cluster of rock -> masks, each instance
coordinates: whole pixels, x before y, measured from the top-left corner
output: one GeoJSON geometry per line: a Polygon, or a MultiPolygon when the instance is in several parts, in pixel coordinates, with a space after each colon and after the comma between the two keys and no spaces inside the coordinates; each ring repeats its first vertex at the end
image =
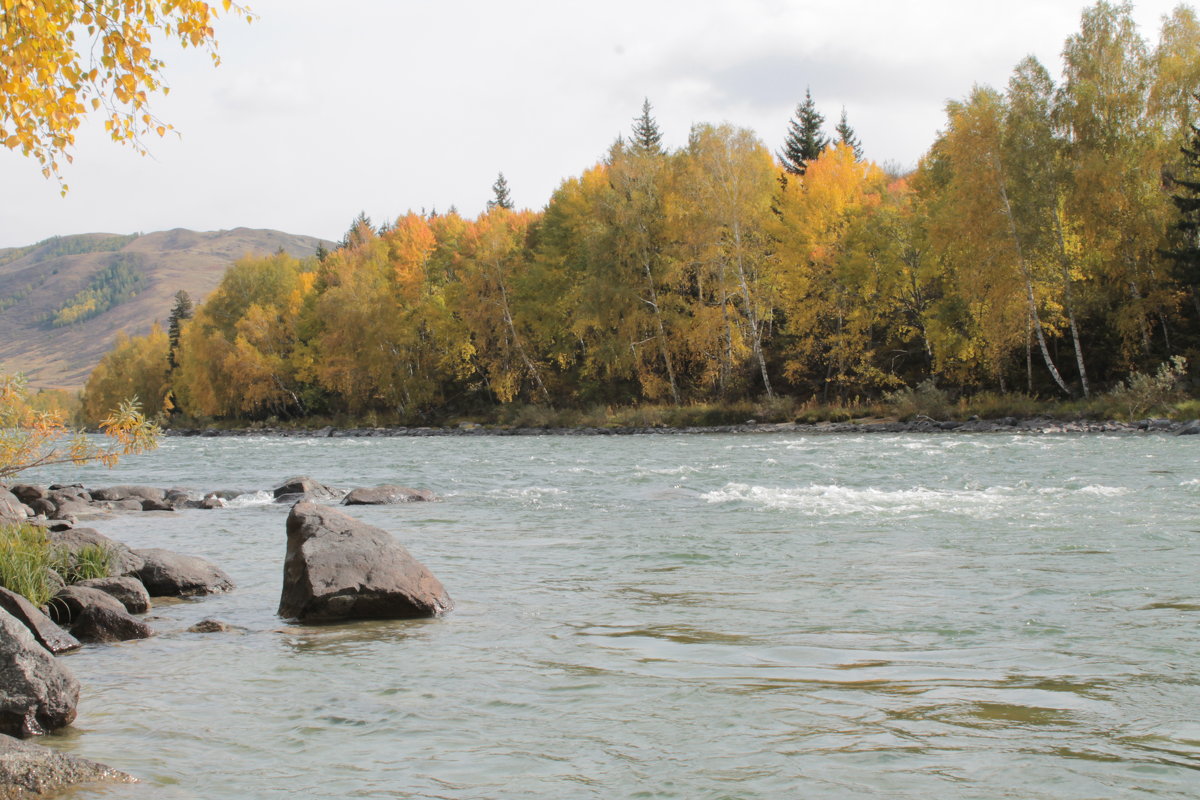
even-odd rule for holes
{"type": "MultiPolygon", "coordinates": [[[[70,522],[49,520],[34,511],[50,509],[27,505],[22,498],[55,497],[51,490],[36,496],[28,487],[13,487],[17,492],[0,488],[0,523],[29,522],[43,527],[51,548],[70,562],[88,548],[108,556],[108,575],[72,582],[50,570],[47,578],[60,588],[50,601],[39,609],[21,595],[0,586],[0,798],[25,796],[76,783],[98,781],[132,781],[131,776],[90,761],[12,739],[39,735],[71,724],[75,718],[81,686],[58,656],[79,649],[83,644],[141,639],[154,635],[154,630],[139,617],[151,610],[153,597],[183,597],[229,591],[234,584],[222,570],[204,559],[156,548],[135,550],[90,528],[74,527],[70,522]]],[[[90,493],[87,502],[120,502],[95,497],[98,493],[90,493]]]]}
{"type": "Polygon", "coordinates": [[[957,420],[936,420],[926,417],[917,417],[911,420],[871,422],[759,423],[754,420],[732,425],[675,427],[659,426],[554,427],[529,427],[523,428],[487,427],[474,423],[464,423],[451,427],[324,428],[312,430],[277,428],[258,428],[215,430],[182,429],[168,430],[168,435],[217,437],[222,436],[324,437],[338,438],[476,436],[602,436],[658,434],[775,433],[821,434],[830,433],[925,433],[948,432],[975,433],[1160,433],[1182,435],[1200,434],[1200,420],[1178,421],[1163,419],[1145,419],[1134,422],[1083,420],[1062,421],[1043,417],[957,420]]]}
{"type": "MultiPolygon", "coordinates": [[[[184,489],[167,489],[144,486],[114,486],[89,490],[78,484],[65,485],[55,484],[46,487],[23,484],[10,486],[6,493],[28,509],[27,516],[38,516],[54,520],[67,520],[99,512],[174,511],[183,508],[216,508],[224,505],[224,498],[213,492],[199,499],[184,489]]],[[[0,493],[0,514],[6,501],[0,493]]]]}
{"type": "MultiPolygon", "coordinates": [[[[203,559],[156,548],[135,550],[92,529],[61,519],[85,511],[135,511],[217,507],[240,492],[210,493],[211,504],[200,504],[184,491],[132,486],[87,490],[81,487],[19,485],[0,489],[0,522],[26,522],[41,526],[54,550],[74,558],[88,548],[108,554],[109,575],[68,584],[61,575],[50,575],[60,588],[48,604],[39,609],[20,595],[0,587],[0,800],[10,786],[14,797],[82,782],[135,780],[128,775],[99,764],[10,738],[34,736],[72,724],[81,687],[57,656],[80,648],[82,644],[140,639],[155,633],[139,616],[151,610],[154,597],[185,597],[231,591],[234,583],[220,568],[203,559]]],[[[431,491],[388,485],[343,491],[303,476],[289,479],[272,491],[275,502],[294,504],[288,516],[283,588],[278,614],[288,619],[325,622],[360,619],[406,619],[441,615],[453,605],[440,581],[386,531],[360,522],[324,503],[341,502],[344,506],[434,501],[431,491]]],[[[208,618],[188,629],[197,632],[227,631],[226,624],[208,618]]]]}

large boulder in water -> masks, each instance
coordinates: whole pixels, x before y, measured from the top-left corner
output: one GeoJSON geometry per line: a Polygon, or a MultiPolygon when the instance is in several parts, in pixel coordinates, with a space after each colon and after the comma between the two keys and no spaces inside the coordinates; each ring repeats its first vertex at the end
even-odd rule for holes
{"type": "Polygon", "coordinates": [[[172,596],[193,596],[228,592],[234,588],[234,582],[225,572],[211,562],[199,557],[185,555],[158,548],[133,551],[143,561],[143,565],[136,575],[145,587],[151,597],[172,596]]]}
{"type": "Polygon", "coordinates": [[[401,619],[435,616],[450,610],[452,602],[439,580],[387,532],[358,521],[335,509],[301,501],[292,508],[287,521],[287,543],[282,594],[278,612],[281,617],[305,620],[369,619],[401,619]]]}
{"type": "Polygon", "coordinates": [[[368,488],[360,488],[350,491],[343,500],[343,505],[373,505],[406,503],[411,502],[432,501],[436,498],[430,490],[408,488],[395,485],[383,485],[378,487],[368,488]]]}
{"type": "Polygon", "coordinates": [[[0,609],[0,733],[23,737],[41,734],[68,725],[75,719],[80,687],[78,682],[68,670],[36,640],[24,624],[7,612],[0,609]]]}
{"type": "Polygon", "coordinates": [[[24,742],[5,736],[0,736],[0,800],[12,800],[53,795],[70,786],[97,783],[135,783],[137,778],[88,759],[65,753],[30,742],[24,742]]]}

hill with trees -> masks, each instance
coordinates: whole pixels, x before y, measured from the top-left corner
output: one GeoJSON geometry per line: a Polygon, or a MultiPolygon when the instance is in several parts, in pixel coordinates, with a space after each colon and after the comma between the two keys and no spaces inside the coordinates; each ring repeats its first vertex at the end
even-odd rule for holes
{"type": "Polygon", "coordinates": [[[121,331],[133,337],[147,333],[156,319],[166,322],[177,291],[184,290],[198,302],[215,290],[227,268],[238,258],[284,252],[296,257],[309,257],[327,243],[314,237],[292,235],[276,231],[241,229],[201,233],[181,229],[140,235],[88,234],[56,237],[24,247],[0,249],[0,371],[23,372],[33,386],[78,389],[121,331]]]}

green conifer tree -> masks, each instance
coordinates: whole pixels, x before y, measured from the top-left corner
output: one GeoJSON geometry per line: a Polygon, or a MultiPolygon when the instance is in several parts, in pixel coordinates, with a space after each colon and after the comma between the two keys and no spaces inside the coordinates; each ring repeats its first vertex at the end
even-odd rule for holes
{"type": "Polygon", "coordinates": [[[500,172],[492,188],[494,195],[493,199],[488,201],[487,206],[489,210],[497,206],[511,211],[514,207],[510,194],[508,184],[503,172],[500,172]]]}
{"type": "Polygon", "coordinates": [[[647,154],[661,155],[663,151],[661,143],[662,135],[656,121],[651,114],[652,107],[647,97],[643,103],[641,115],[634,120],[633,133],[633,146],[637,150],[647,154]]]}
{"type": "Polygon", "coordinates": [[[178,366],[177,353],[179,348],[182,325],[185,320],[191,319],[194,313],[194,306],[189,294],[183,290],[179,290],[175,296],[175,304],[169,316],[168,337],[169,344],[168,355],[169,370],[174,371],[178,366]]]}
{"type": "Polygon", "coordinates": [[[829,144],[829,140],[822,131],[825,120],[824,116],[818,112],[812,99],[810,89],[806,89],[805,101],[797,106],[795,115],[790,122],[783,149],[776,154],[787,172],[796,175],[804,175],[808,162],[818,157],[829,144]]]}
{"type": "Polygon", "coordinates": [[[835,129],[838,136],[838,141],[853,149],[856,160],[861,161],[863,157],[863,152],[861,143],[852,127],[848,124],[847,115],[843,106],[840,119],[835,129]]]}
{"type": "Polygon", "coordinates": [[[1179,218],[1174,227],[1178,234],[1178,246],[1165,254],[1175,262],[1174,276],[1189,292],[1198,316],[1200,316],[1200,126],[1192,124],[1188,144],[1181,148],[1187,177],[1173,176],[1170,181],[1177,191],[1170,196],[1179,213],[1179,218]]]}

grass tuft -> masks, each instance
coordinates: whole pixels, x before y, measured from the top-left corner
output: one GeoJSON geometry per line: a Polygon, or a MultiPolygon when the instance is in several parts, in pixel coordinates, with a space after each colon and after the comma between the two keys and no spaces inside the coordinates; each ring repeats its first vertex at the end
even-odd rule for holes
{"type": "Polygon", "coordinates": [[[46,605],[56,592],[56,587],[49,574],[52,570],[57,573],[69,584],[88,579],[109,576],[114,553],[103,545],[89,545],[75,553],[53,547],[44,529],[28,524],[0,526],[0,585],[25,597],[38,608],[46,605]]]}

